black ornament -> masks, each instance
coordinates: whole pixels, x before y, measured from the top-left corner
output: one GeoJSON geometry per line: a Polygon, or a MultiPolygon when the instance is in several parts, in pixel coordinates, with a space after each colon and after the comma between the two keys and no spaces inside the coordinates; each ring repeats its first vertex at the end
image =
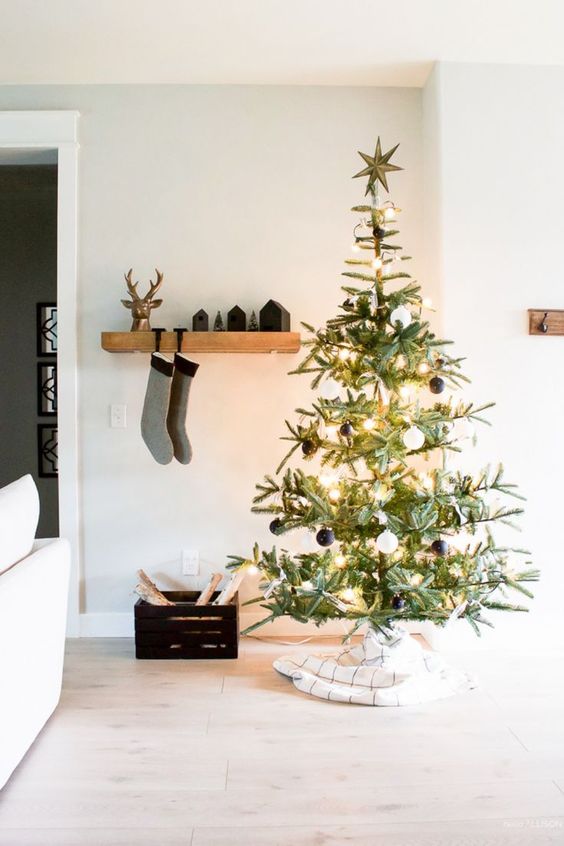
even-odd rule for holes
{"type": "Polygon", "coordinates": [[[445,382],[440,376],[435,376],[430,380],[429,385],[430,391],[434,394],[439,394],[443,392],[445,388],[445,382]]]}
{"type": "Polygon", "coordinates": [[[303,442],[301,447],[303,452],[304,456],[308,456],[312,455],[317,451],[317,447],[313,440],[308,439],[303,442]]]}
{"type": "Polygon", "coordinates": [[[327,547],[332,545],[335,540],[335,536],[333,530],[329,528],[324,528],[319,530],[316,536],[317,543],[323,547],[327,547]]]}
{"type": "Polygon", "coordinates": [[[431,547],[432,552],[437,556],[445,556],[448,552],[449,547],[446,541],[439,539],[432,542],[431,547]]]}
{"type": "Polygon", "coordinates": [[[276,518],[270,523],[269,528],[272,533],[276,535],[278,535],[279,534],[282,527],[282,522],[280,519],[276,518]]]}
{"type": "Polygon", "coordinates": [[[342,307],[345,309],[351,309],[355,306],[354,305],[353,301],[349,298],[348,298],[343,302],[342,307]]]}
{"type": "Polygon", "coordinates": [[[351,437],[354,433],[354,428],[352,424],[348,421],[341,425],[340,430],[340,434],[344,437],[351,437]]]}
{"type": "Polygon", "coordinates": [[[384,238],[386,234],[386,230],[380,227],[377,227],[373,229],[373,234],[375,238],[380,239],[384,238]]]}
{"type": "Polygon", "coordinates": [[[237,304],[228,313],[227,326],[228,331],[237,331],[241,332],[246,331],[246,314],[237,304]]]}
{"type": "Polygon", "coordinates": [[[405,601],[400,594],[395,594],[392,599],[392,608],[396,610],[402,610],[405,606],[405,601]]]}
{"type": "Polygon", "coordinates": [[[209,329],[209,319],[208,315],[206,311],[201,309],[193,315],[192,322],[192,328],[194,332],[199,331],[203,331],[207,332],[209,329]]]}
{"type": "Polygon", "coordinates": [[[281,304],[271,299],[263,307],[260,311],[259,317],[260,321],[260,331],[264,332],[271,331],[285,332],[290,331],[290,314],[281,304]]]}

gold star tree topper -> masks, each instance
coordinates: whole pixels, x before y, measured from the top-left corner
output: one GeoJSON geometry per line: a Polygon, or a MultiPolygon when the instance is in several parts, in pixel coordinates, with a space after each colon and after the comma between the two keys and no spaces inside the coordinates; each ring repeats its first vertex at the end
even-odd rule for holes
{"type": "Polygon", "coordinates": [[[389,191],[386,174],[390,172],[402,170],[403,168],[389,163],[391,158],[399,146],[399,143],[383,155],[382,153],[380,137],[378,137],[374,155],[373,156],[357,151],[367,166],[352,177],[355,178],[369,176],[368,182],[365,195],[370,192],[374,192],[375,183],[380,182],[386,191],[389,191]]]}

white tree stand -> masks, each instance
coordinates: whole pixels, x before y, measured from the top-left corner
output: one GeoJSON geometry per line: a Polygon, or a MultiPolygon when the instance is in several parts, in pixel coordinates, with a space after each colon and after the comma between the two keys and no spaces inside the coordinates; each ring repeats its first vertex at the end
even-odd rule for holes
{"type": "Polygon", "coordinates": [[[298,690],[319,698],[333,701],[374,706],[399,706],[420,704],[466,692],[476,687],[476,683],[463,672],[450,668],[438,654],[425,650],[402,626],[395,626],[384,631],[369,629],[364,638],[363,643],[334,655],[305,655],[285,656],[273,662],[274,669],[291,679],[298,690]]]}

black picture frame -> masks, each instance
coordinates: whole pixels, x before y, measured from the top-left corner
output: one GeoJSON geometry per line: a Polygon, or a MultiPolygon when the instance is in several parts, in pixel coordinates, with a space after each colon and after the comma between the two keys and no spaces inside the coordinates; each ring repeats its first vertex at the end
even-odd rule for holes
{"type": "Polygon", "coordinates": [[[58,428],[56,423],[52,424],[44,424],[40,423],[37,427],[37,446],[38,474],[39,478],[58,478],[58,428]]]}
{"type": "Polygon", "coordinates": [[[57,306],[56,302],[38,302],[36,306],[36,337],[37,353],[38,357],[56,358],[57,354],[57,306]]]}
{"type": "Polygon", "coordinates": [[[57,405],[57,365],[56,361],[49,360],[44,362],[37,362],[37,413],[39,417],[56,417],[58,408],[57,405]]]}

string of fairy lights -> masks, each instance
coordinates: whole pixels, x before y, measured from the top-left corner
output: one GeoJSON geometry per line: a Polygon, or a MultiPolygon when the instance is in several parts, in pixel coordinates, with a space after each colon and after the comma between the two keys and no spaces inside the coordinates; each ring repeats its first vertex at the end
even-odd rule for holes
{"type": "MultiPolygon", "coordinates": [[[[376,282],[381,281],[387,274],[392,273],[400,261],[399,248],[390,248],[380,253],[381,243],[388,233],[381,225],[372,227],[367,218],[362,218],[353,229],[354,240],[351,246],[353,252],[358,253],[370,243],[376,254],[369,264],[376,273],[376,282]]],[[[373,194],[372,219],[377,218],[379,224],[395,222],[401,210],[390,199],[381,205],[376,187],[373,194]]],[[[402,556],[397,535],[385,528],[375,539],[376,550],[385,555],[396,555],[397,560],[402,556]]],[[[326,423],[322,421],[325,439],[336,441],[340,438],[349,439],[355,435],[355,429],[351,421],[347,420],[341,423],[326,423]]],[[[319,482],[326,489],[328,500],[335,505],[342,498],[341,481],[338,474],[325,472],[319,476],[319,482]]],[[[409,451],[419,451],[425,444],[425,434],[415,425],[410,425],[402,434],[402,442],[409,451]]],[[[405,329],[413,322],[412,312],[403,304],[390,311],[389,322],[391,327],[405,329]]],[[[339,397],[343,386],[331,375],[322,382],[319,393],[322,399],[332,401],[339,397]]],[[[335,531],[329,526],[323,526],[316,534],[317,545],[330,548],[335,542],[335,531]]],[[[340,346],[335,351],[335,357],[341,364],[354,363],[358,357],[357,351],[346,346],[340,346]]],[[[414,480],[425,492],[434,488],[434,477],[428,473],[419,473],[414,480]]],[[[441,394],[447,385],[442,377],[435,375],[429,380],[429,389],[433,395],[441,394]]],[[[447,555],[449,545],[443,538],[431,542],[431,551],[436,555],[447,555]]],[[[408,384],[399,386],[398,395],[409,405],[413,400],[414,387],[408,384]]],[[[341,550],[334,554],[333,563],[337,569],[344,570],[349,562],[341,550]]],[[[370,415],[361,422],[363,432],[371,432],[378,426],[378,421],[370,415]]],[[[317,452],[317,446],[309,439],[302,442],[302,454],[307,457],[317,452]]],[[[354,602],[357,592],[351,587],[342,589],[340,596],[346,602],[354,602]]],[[[420,361],[416,370],[422,377],[430,372],[428,361],[420,361]]],[[[272,534],[278,534],[282,523],[277,517],[269,524],[272,534]]],[[[385,406],[389,403],[389,392],[379,384],[379,394],[385,406]]],[[[388,491],[383,484],[376,491],[376,498],[382,503],[388,491]]],[[[376,515],[380,525],[386,525],[388,519],[382,508],[376,515]]],[[[396,367],[400,370],[406,366],[406,357],[400,354],[396,359],[396,367]]],[[[421,300],[421,308],[432,309],[432,300],[426,297],[421,300]]],[[[308,592],[314,588],[310,580],[301,584],[301,590],[308,592]]],[[[473,425],[467,420],[466,438],[473,436],[473,425]]],[[[394,602],[396,609],[403,607],[401,597],[395,597],[394,602]]],[[[251,573],[259,572],[256,565],[251,565],[251,573]]],[[[416,580],[422,579],[419,573],[415,575],[416,580]]]]}

